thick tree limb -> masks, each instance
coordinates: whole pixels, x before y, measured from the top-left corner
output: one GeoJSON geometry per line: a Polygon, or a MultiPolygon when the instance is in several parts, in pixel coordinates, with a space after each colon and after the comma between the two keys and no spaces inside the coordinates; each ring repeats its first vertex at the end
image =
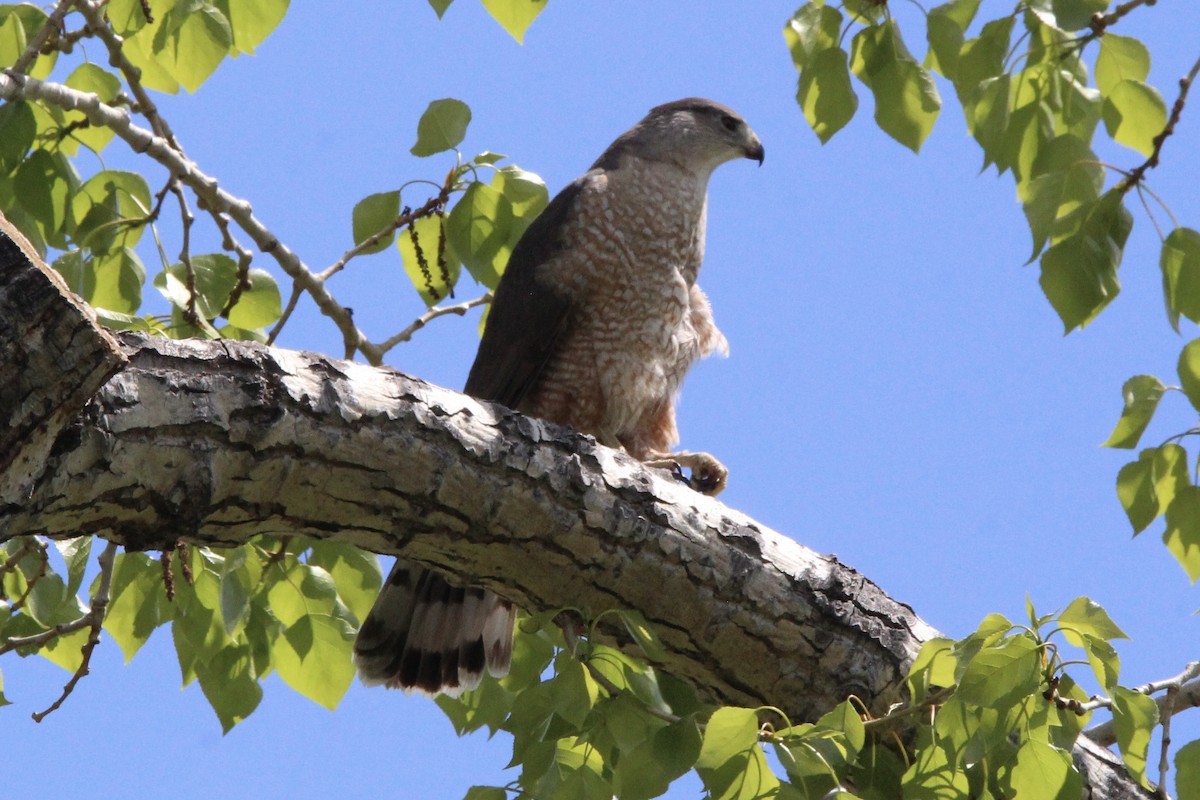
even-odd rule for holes
{"type": "Polygon", "coordinates": [[[32,245],[0,213],[0,502],[16,502],[40,471],[51,446],[61,429],[71,422],[100,386],[126,362],[116,342],[97,325],[94,314],[67,289],[58,275],[41,261],[32,245]]]}
{"type": "Polygon", "coordinates": [[[852,569],[815,553],[579,434],[389,371],[323,357],[229,342],[174,341],[128,334],[121,337],[132,363],[100,392],[79,423],[59,438],[51,467],[24,504],[0,507],[4,535],[39,531],[58,537],[93,532],[135,548],[163,549],[181,537],[208,544],[238,544],[264,532],[334,538],[378,552],[402,554],[494,588],[529,608],[638,608],[657,627],[673,655],[666,668],[728,703],[779,703],[799,718],[813,717],[852,692],[881,709],[898,699],[903,670],[932,629],[852,569]]]}
{"type": "MultiPolygon", "coordinates": [[[[177,341],[127,334],[119,337],[131,364],[100,390],[76,421],[61,433],[27,493],[0,499],[0,541],[25,532],[67,537],[89,532],[133,548],[170,549],[180,537],[210,545],[234,545],[268,532],[344,540],[377,552],[400,554],[493,588],[533,611],[573,605],[595,614],[608,608],[638,608],[656,628],[670,654],[663,669],[694,684],[704,694],[727,703],[781,706],[796,721],[813,718],[854,693],[879,712],[901,698],[902,676],[923,641],[937,632],[863,576],[831,557],[822,556],[586,437],[391,371],[315,355],[229,342],[177,341]]],[[[1110,754],[1081,741],[1075,756],[1093,797],[1146,797],[1110,754]]],[[[0,349],[27,330],[28,321],[0,327],[0,349]]],[[[11,416],[21,397],[0,392],[0,416],[11,416]]],[[[63,373],[47,361],[46,382],[63,373]]]]}

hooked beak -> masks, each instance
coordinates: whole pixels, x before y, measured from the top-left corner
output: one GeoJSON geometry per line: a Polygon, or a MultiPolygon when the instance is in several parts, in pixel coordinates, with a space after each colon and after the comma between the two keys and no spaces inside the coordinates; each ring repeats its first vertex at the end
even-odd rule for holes
{"type": "Polygon", "coordinates": [[[745,150],[745,157],[749,159],[756,160],[761,167],[764,160],[765,152],[763,145],[756,135],[751,132],[751,141],[745,150]]]}

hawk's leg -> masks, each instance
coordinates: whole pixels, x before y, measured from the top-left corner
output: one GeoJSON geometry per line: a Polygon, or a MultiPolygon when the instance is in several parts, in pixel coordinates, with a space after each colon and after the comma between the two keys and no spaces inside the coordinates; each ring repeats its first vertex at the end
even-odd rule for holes
{"type": "Polygon", "coordinates": [[[653,454],[642,462],[649,467],[669,470],[676,478],[681,480],[697,491],[710,496],[716,496],[727,486],[728,469],[712,455],[704,452],[685,452],[653,454]],[[690,477],[684,478],[682,468],[690,469],[690,477]]]}

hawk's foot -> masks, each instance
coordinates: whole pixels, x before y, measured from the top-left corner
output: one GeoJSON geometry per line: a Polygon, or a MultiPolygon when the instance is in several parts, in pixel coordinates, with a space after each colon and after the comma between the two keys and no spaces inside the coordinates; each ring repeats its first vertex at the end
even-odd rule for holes
{"type": "Polygon", "coordinates": [[[668,470],[676,479],[687,484],[696,491],[709,496],[716,496],[727,486],[728,469],[712,455],[702,452],[676,452],[678,453],[657,454],[643,462],[649,467],[668,470]],[[685,476],[683,472],[685,468],[690,470],[690,476],[685,476]]]}

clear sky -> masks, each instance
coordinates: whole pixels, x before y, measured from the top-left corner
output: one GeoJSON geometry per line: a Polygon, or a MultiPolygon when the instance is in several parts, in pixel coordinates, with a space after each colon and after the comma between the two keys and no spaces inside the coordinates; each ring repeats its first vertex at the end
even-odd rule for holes
{"type": "MultiPolygon", "coordinates": [[[[559,190],[652,105],[690,95],[709,96],[741,111],[766,145],[765,165],[739,161],[720,168],[710,186],[708,256],[701,277],[732,354],[697,366],[684,386],[679,420],[686,448],[710,450],[732,469],[725,502],[817,551],[837,554],[948,635],[964,636],[990,611],[1023,620],[1026,595],[1045,613],[1085,594],[1102,603],[1133,640],[1119,644],[1125,686],[1174,675],[1200,654],[1200,597],[1160,543],[1161,521],[1135,541],[1113,490],[1117,471],[1133,455],[1101,449],[1120,411],[1122,381],[1147,371],[1173,384],[1178,351],[1197,331],[1185,319],[1182,339],[1171,332],[1162,310],[1157,235],[1140,208],[1121,273],[1123,294],[1090,328],[1067,336],[1037,285],[1037,265],[1023,267],[1031,242],[1010,180],[984,171],[950,87],[941,81],[944,114],[918,157],[876,129],[868,94],[850,126],[822,148],[794,102],[796,76],[780,32],[793,3],[552,2],[519,47],[473,0],[457,0],[440,23],[422,0],[297,4],[256,55],[225,64],[195,96],[164,99],[161,107],[193,159],[234,193],[251,200],[259,217],[312,267],[329,266],[350,244],[350,210],[357,199],[419,177],[441,180],[453,158],[409,156],[419,114],[430,99],[457,97],[475,114],[463,150],[503,152],[559,190]]],[[[413,797],[459,797],[473,783],[505,784],[508,738],[457,740],[439,710],[426,700],[354,686],[335,714],[313,705],[272,677],[259,710],[225,737],[196,684],[181,692],[170,636],[161,630],[128,668],[110,641],[99,648],[88,676],[62,709],[37,726],[27,716],[52,702],[68,675],[45,661],[4,659],[5,692],[18,705],[2,710],[6,790],[13,797],[413,797]]],[[[375,340],[397,331],[423,310],[392,252],[352,264],[331,287],[375,340]]],[[[1178,79],[1194,62],[1200,3],[1165,0],[1129,15],[1116,32],[1145,39],[1155,56],[1151,79],[1172,103],[1178,79]]],[[[440,320],[390,355],[390,365],[438,384],[461,388],[477,342],[475,318],[440,320]]],[[[1197,97],[1149,181],[1182,222],[1200,229],[1200,104],[1197,97]]],[[[340,336],[308,306],[291,323],[280,345],[339,354],[340,336]]],[[[1196,423],[1182,395],[1170,394],[1144,441],[1153,444],[1196,423]]],[[[910,49],[923,55],[923,26],[914,5],[896,2],[910,49]]],[[[1127,169],[1143,157],[1113,146],[1100,157],[1127,169]]],[[[110,166],[132,165],[118,141],[104,154],[110,166]]],[[[1193,718],[1175,729],[1180,744],[1200,735],[1193,718]]],[[[1012,5],[986,0],[981,16],[1000,14],[1012,5]]],[[[476,296],[467,280],[459,297],[476,296]]]]}

